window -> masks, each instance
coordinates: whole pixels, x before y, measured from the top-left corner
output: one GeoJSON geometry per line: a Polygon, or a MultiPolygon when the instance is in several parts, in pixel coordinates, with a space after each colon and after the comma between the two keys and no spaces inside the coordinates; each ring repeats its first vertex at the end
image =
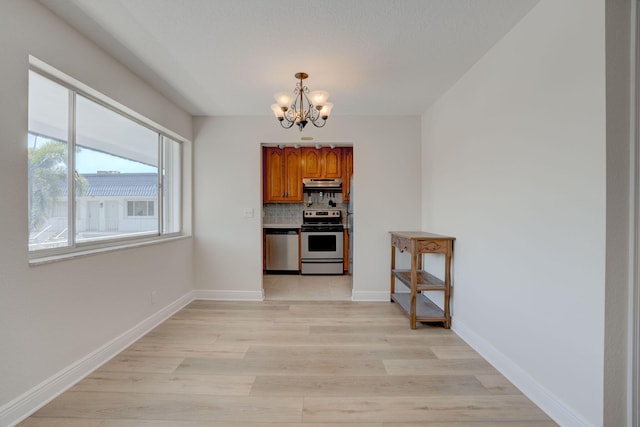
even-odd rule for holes
{"type": "Polygon", "coordinates": [[[72,85],[58,80],[39,70],[32,69],[29,73],[28,186],[29,216],[29,251],[35,256],[72,252],[90,247],[120,244],[124,241],[157,238],[180,233],[182,229],[181,205],[182,143],[142,120],[135,119],[107,100],[98,100],[72,85]]]}
{"type": "Polygon", "coordinates": [[[154,201],[127,201],[127,216],[140,216],[144,217],[149,216],[154,217],[154,201]]]}

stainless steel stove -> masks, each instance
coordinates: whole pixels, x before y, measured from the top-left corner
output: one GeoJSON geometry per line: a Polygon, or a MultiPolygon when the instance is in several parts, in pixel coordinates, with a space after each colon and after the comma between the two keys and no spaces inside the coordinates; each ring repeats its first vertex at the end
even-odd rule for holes
{"type": "Polygon", "coordinates": [[[343,237],[344,227],[342,223],[342,211],[337,210],[303,210],[303,222],[301,228],[301,262],[302,266],[301,275],[335,275],[344,273],[343,254],[344,256],[343,237]]]}

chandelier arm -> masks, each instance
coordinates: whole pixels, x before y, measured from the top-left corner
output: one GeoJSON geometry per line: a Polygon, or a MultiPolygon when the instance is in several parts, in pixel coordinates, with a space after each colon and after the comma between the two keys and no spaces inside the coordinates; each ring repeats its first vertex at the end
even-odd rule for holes
{"type": "Polygon", "coordinates": [[[312,120],[311,122],[315,127],[319,128],[324,127],[327,121],[326,119],[322,119],[322,122],[318,121],[319,117],[315,120],[312,120]]]}
{"type": "Polygon", "coordinates": [[[321,128],[326,124],[327,119],[321,116],[320,117],[320,112],[307,98],[308,104],[308,108],[307,113],[309,121],[316,127],[321,128]]]}
{"type": "Polygon", "coordinates": [[[294,108],[295,104],[292,104],[291,108],[285,113],[284,118],[288,123],[293,123],[295,120],[295,110],[294,108]]]}
{"type": "Polygon", "coordinates": [[[292,127],[294,123],[288,119],[284,120],[281,120],[279,121],[282,127],[286,129],[288,129],[292,127]],[[287,125],[284,124],[286,120],[287,124],[287,125]]]}
{"type": "Polygon", "coordinates": [[[306,93],[305,93],[304,97],[307,103],[307,105],[305,113],[305,117],[309,120],[313,122],[317,119],[317,114],[314,114],[318,111],[317,110],[313,105],[309,99],[306,93]]]}
{"type": "Polygon", "coordinates": [[[316,121],[319,117],[319,110],[318,110],[313,106],[310,103],[309,108],[309,116],[312,121],[316,121]]]}

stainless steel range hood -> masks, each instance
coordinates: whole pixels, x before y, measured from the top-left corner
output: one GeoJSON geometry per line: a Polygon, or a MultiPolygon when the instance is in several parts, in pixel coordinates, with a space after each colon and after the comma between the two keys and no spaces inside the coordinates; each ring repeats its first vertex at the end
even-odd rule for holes
{"type": "Polygon", "coordinates": [[[320,191],[327,192],[337,192],[342,190],[342,179],[338,178],[303,178],[303,192],[310,192],[314,191],[318,192],[320,191]]]}

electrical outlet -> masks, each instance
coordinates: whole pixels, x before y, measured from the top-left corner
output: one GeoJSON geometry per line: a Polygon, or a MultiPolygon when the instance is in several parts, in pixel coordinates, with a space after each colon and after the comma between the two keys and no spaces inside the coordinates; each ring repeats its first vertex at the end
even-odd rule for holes
{"type": "Polygon", "coordinates": [[[157,292],[158,291],[155,290],[151,291],[151,304],[154,305],[156,304],[157,296],[157,292]]]}
{"type": "Polygon", "coordinates": [[[244,208],[243,212],[243,216],[246,218],[252,218],[254,215],[254,209],[252,208],[244,208]]]}

